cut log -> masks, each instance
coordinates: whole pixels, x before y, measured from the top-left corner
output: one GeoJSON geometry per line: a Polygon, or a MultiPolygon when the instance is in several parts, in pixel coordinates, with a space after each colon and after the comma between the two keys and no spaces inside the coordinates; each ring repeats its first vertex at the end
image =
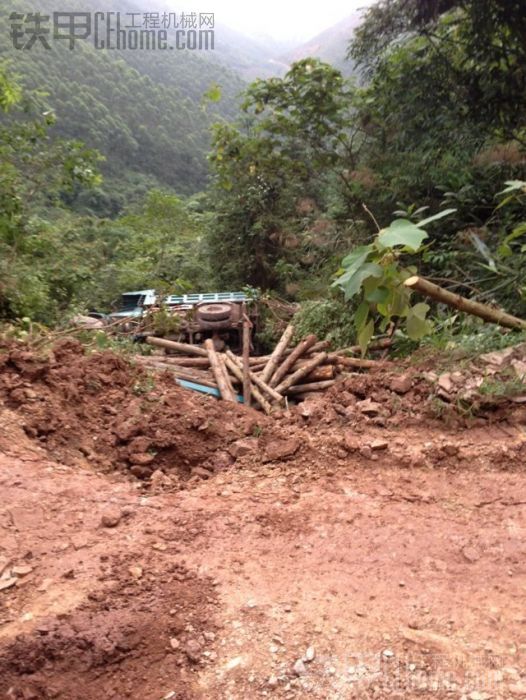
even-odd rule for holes
{"type": "MultiPolygon", "coordinates": [[[[270,404],[256,387],[251,384],[250,387],[252,396],[266,414],[270,414],[272,409],[270,404]]],[[[242,383],[244,376],[243,371],[239,365],[229,357],[225,355],[224,360],[227,369],[242,383]]]]}
{"type": "Polygon", "coordinates": [[[302,340],[282,362],[277,368],[269,381],[269,385],[273,387],[277,386],[284,377],[290,372],[296,361],[310,349],[317,342],[317,338],[313,333],[302,340]]]}
{"type": "Polygon", "coordinates": [[[287,394],[294,395],[300,395],[308,393],[319,392],[331,387],[335,384],[335,380],[328,380],[303,384],[301,384],[292,386],[287,390],[287,394]]]}
{"type": "Polygon", "coordinates": [[[285,330],[270,357],[262,373],[261,378],[263,382],[268,383],[273,375],[285,352],[294,334],[294,326],[290,323],[285,330]]]}
{"type": "Polygon", "coordinates": [[[168,364],[172,364],[177,365],[182,367],[197,368],[202,368],[206,369],[210,367],[210,363],[208,357],[193,357],[175,356],[156,356],[158,357],[162,357],[162,361],[168,364]]]}
{"type": "Polygon", "coordinates": [[[335,359],[335,363],[340,366],[363,369],[377,369],[386,368],[392,365],[391,362],[383,360],[374,360],[359,358],[355,358],[336,356],[335,359]]]}
{"type": "Polygon", "coordinates": [[[284,393],[287,389],[296,384],[297,384],[313,370],[321,364],[326,359],[327,355],[325,352],[321,352],[314,357],[292,374],[287,376],[275,389],[280,393],[284,393]]]}
{"type": "Polygon", "coordinates": [[[330,342],[326,340],[322,341],[319,341],[309,349],[309,353],[310,355],[319,353],[320,352],[326,350],[330,347],[330,342]]]}
{"type": "Polygon", "coordinates": [[[314,382],[332,379],[335,377],[336,371],[336,366],[329,364],[322,364],[313,370],[307,375],[303,378],[302,382],[314,382]]]}
{"type": "MultiPolygon", "coordinates": [[[[380,350],[385,349],[390,347],[393,343],[392,338],[379,338],[378,340],[371,342],[368,346],[367,350],[369,351],[380,350]]],[[[361,349],[359,345],[354,345],[334,351],[331,355],[345,355],[346,353],[355,354],[361,354],[361,349]]]]}
{"type": "Polygon", "coordinates": [[[207,357],[207,352],[203,347],[178,342],[151,336],[146,336],[146,342],[151,345],[176,351],[186,355],[194,355],[202,357],[207,357]]]}
{"type": "Polygon", "coordinates": [[[204,343],[205,350],[207,351],[213,373],[217,383],[221,397],[223,400],[231,402],[236,402],[236,398],[228,377],[227,371],[221,356],[216,351],[212,339],[207,339],[204,343]]]}
{"type": "Polygon", "coordinates": [[[250,406],[252,389],[251,382],[249,374],[250,370],[249,362],[250,358],[251,332],[252,324],[246,313],[246,303],[243,301],[242,308],[242,332],[243,364],[242,372],[243,374],[243,379],[242,381],[244,402],[246,406],[250,406]]]}
{"type": "Polygon", "coordinates": [[[421,277],[414,276],[407,279],[404,283],[405,286],[433,299],[438,302],[443,303],[458,310],[481,318],[485,321],[493,323],[509,328],[524,330],[526,329],[526,320],[511,315],[500,309],[496,309],[485,304],[471,300],[449,291],[421,277]]]}
{"type": "MultiPolygon", "coordinates": [[[[282,394],[275,389],[268,386],[268,384],[263,381],[261,377],[257,375],[252,371],[250,371],[249,374],[251,381],[255,384],[267,395],[271,397],[274,401],[281,402],[283,398],[282,394]]],[[[242,360],[231,352],[230,350],[226,350],[226,356],[228,357],[238,365],[242,370],[242,360]]]]}
{"type": "Polygon", "coordinates": [[[146,369],[150,370],[167,371],[171,373],[177,378],[198,383],[211,388],[218,389],[218,385],[207,376],[197,375],[193,373],[186,371],[186,368],[179,368],[171,364],[167,364],[163,362],[157,361],[156,362],[142,363],[146,369]]]}

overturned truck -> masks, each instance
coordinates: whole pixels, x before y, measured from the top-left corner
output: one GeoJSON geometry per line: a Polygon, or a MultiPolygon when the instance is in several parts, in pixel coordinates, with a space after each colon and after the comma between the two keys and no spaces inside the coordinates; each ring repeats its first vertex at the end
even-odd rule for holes
{"type": "Polygon", "coordinates": [[[254,294],[249,295],[244,292],[195,293],[191,294],[159,296],[152,289],[126,293],[121,296],[120,309],[110,315],[110,322],[122,321],[122,328],[129,332],[162,337],[172,340],[192,344],[203,344],[207,338],[211,338],[218,350],[228,347],[236,349],[241,347],[242,323],[244,313],[249,317],[254,334],[258,327],[259,313],[257,300],[254,294]]]}

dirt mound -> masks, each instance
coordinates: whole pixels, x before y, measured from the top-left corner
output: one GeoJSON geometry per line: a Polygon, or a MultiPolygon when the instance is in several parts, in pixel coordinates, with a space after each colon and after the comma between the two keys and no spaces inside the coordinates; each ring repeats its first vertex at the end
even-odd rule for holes
{"type": "Polygon", "coordinates": [[[53,458],[67,464],[90,464],[105,470],[122,469],[140,478],[148,478],[156,469],[174,477],[174,483],[192,477],[192,470],[199,467],[200,477],[226,466],[233,460],[225,451],[232,441],[251,433],[266,420],[261,414],[180,389],[169,374],[158,375],[154,380],[144,371],[111,352],[87,354],[80,343],[68,338],[55,345],[48,357],[42,357],[22,347],[6,348],[0,359],[0,398],[9,409],[14,410],[22,417],[24,431],[46,449],[53,458]]]}
{"type": "Polygon", "coordinates": [[[212,618],[215,596],[213,586],[181,565],[173,564],[158,572],[151,564],[143,574],[141,567],[129,567],[130,561],[118,560],[113,563],[111,576],[102,589],[91,594],[90,599],[72,612],[40,621],[32,633],[20,635],[0,653],[0,689],[7,697],[28,700],[46,700],[58,697],[68,700],[77,700],[81,685],[83,700],[114,699],[129,697],[157,700],[173,692],[177,698],[196,698],[201,697],[192,680],[193,670],[214,655],[212,642],[215,637],[212,618]]]}

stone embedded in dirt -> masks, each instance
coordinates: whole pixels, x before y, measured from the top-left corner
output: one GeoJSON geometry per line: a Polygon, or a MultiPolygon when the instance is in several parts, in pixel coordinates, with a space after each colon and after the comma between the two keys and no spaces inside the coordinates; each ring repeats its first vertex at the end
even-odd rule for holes
{"type": "Polygon", "coordinates": [[[517,697],[526,697],[526,684],[522,682],[518,682],[518,683],[508,686],[508,689],[512,696],[517,697]]]}
{"type": "Polygon", "coordinates": [[[121,509],[117,506],[107,506],[102,513],[100,522],[103,527],[110,528],[116,527],[120,522],[122,518],[123,514],[121,509]]]}
{"type": "Polygon", "coordinates": [[[198,663],[201,657],[202,651],[201,644],[197,640],[191,639],[184,644],[184,651],[189,660],[193,663],[198,663]]]}
{"type": "Polygon", "coordinates": [[[274,688],[278,686],[279,682],[279,680],[277,676],[273,675],[271,675],[268,680],[267,683],[268,686],[272,688],[274,688]]]}
{"type": "Polygon", "coordinates": [[[156,457],[154,455],[147,453],[135,453],[130,455],[129,459],[130,463],[136,465],[145,466],[152,463],[156,457]]]}
{"type": "Polygon", "coordinates": [[[368,445],[363,445],[365,446],[360,447],[359,451],[360,455],[366,459],[372,459],[373,457],[373,452],[372,448],[368,445]]]}
{"type": "Polygon", "coordinates": [[[393,378],[390,383],[390,389],[394,392],[400,394],[405,394],[409,392],[412,388],[413,384],[413,380],[408,374],[403,374],[393,378]]]}
{"type": "Polygon", "coordinates": [[[173,637],[171,638],[170,639],[170,645],[173,650],[177,650],[180,646],[180,643],[178,639],[174,637],[173,637]]]}
{"type": "Polygon", "coordinates": [[[7,589],[17,584],[17,577],[15,576],[13,577],[8,577],[0,579],[0,591],[3,590],[7,589]]]}
{"type": "Polygon", "coordinates": [[[345,432],[344,437],[343,446],[347,451],[352,452],[358,451],[361,445],[361,441],[359,437],[350,432],[345,432]]]}
{"type": "Polygon", "coordinates": [[[515,348],[513,347],[509,347],[502,350],[488,353],[480,355],[479,358],[481,360],[485,363],[490,365],[494,365],[499,367],[502,366],[511,355],[513,355],[515,348]]]}
{"type": "Polygon", "coordinates": [[[383,656],[387,658],[391,658],[394,657],[394,653],[392,650],[388,649],[387,649],[382,652],[383,656]]]}
{"type": "Polygon", "coordinates": [[[442,447],[442,449],[446,455],[451,456],[456,456],[458,455],[460,450],[459,446],[453,443],[445,443],[442,447]]]}
{"type": "Polygon", "coordinates": [[[300,676],[305,675],[307,672],[307,668],[304,663],[302,659],[298,659],[294,664],[292,669],[294,674],[299,677],[300,676]]]}
{"type": "Polygon", "coordinates": [[[315,656],[315,649],[313,646],[309,646],[306,651],[305,654],[305,658],[304,656],[305,661],[310,662],[314,660],[315,656]]]}
{"type": "Polygon", "coordinates": [[[130,566],[128,570],[132,577],[136,579],[140,579],[142,577],[143,573],[143,568],[140,566],[130,566]]]}
{"type": "Polygon", "coordinates": [[[388,440],[376,439],[369,443],[370,448],[374,451],[378,451],[387,450],[389,445],[388,440]]]}
{"type": "Polygon", "coordinates": [[[370,399],[367,399],[357,402],[356,407],[362,414],[370,416],[378,416],[381,412],[381,405],[378,403],[370,399]]]}
{"type": "Polygon", "coordinates": [[[438,377],[437,384],[438,388],[449,394],[453,391],[454,387],[453,381],[452,381],[450,373],[444,373],[438,377]]]}
{"type": "Polygon", "coordinates": [[[9,565],[11,560],[9,558],[2,556],[0,556],[0,577],[4,571],[8,566],[9,565]]]}
{"type": "Polygon", "coordinates": [[[258,442],[257,438],[252,437],[248,437],[237,440],[228,447],[228,451],[235,460],[246,455],[256,452],[258,448],[258,442]]]}
{"type": "Polygon", "coordinates": [[[25,576],[32,572],[33,570],[32,566],[26,565],[22,565],[18,566],[15,566],[11,568],[12,573],[18,576],[25,576]]]}
{"type": "Polygon", "coordinates": [[[140,434],[143,426],[139,421],[135,420],[129,420],[117,426],[114,431],[117,436],[121,441],[126,442],[130,441],[134,437],[140,434]]]}
{"type": "Polygon", "coordinates": [[[150,478],[150,482],[153,487],[161,487],[174,485],[172,479],[161,470],[157,469],[151,474],[150,478]]]}
{"type": "Polygon", "coordinates": [[[139,479],[143,479],[144,480],[150,478],[153,472],[152,468],[145,466],[137,465],[133,465],[130,469],[130,473],[139,479]]]}
{"type": "Polygon", "coordinates": [[[466,546],[462,549],[462,553],[464,557],[468,562],[473,563],[479,560],[481,556],[480,552],[477,548],[470,546],[466,546]]]}
{"type": "Polygon", "coordinates": [[[207,469],[203,467],[196,466],[191,469],[191,476],[195,476],[202,479],[208,479],[212,476],[211,472],[207,469]]]}
{"type": "Polygon", "coordinates": [[[526,362],[519,360],[512,360],[511,365],[513,368],[518,379],[525,382],[526,376],[526,362]]]}
{"type": "Polygon", "coordinates": [[[231,466],[234,460],[232,456],[225,450],[220,450],[214,454],[210,461],[210,465],[214,472],[222,471],[226,469],[231,466]]]}
{"type": "Polygon", "coordinates": [[[272,461],[282,460],[295,454],[300,447],[300,440],[297,438],[289,438],[291,439],[278,440],[270,442],[265,449],[265,455],[267,460],[272,461]]]}

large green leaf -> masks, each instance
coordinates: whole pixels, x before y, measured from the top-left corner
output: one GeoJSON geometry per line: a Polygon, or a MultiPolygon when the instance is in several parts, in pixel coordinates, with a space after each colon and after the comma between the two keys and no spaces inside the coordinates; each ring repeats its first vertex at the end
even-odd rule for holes
{"type": "Polygon", "coordinates": [[[427,238],[427,233],[410,221],[406,219],[397,219],[391,223],[389,227],[382,230],[378,236],[378,242],[382,248],[401,246],[412,252],[416,252],[422,244],[423,240],[427,238]]]}
{"type": "Polygon", "coordinates": [[[366,301],[362,301],[358,307],[354,315],[354,323],[357,330],[359,332],[365,324],[369,315],[369,305],[366,301]]]}
{"type": "Polygon", "coordinates": [[[429,217],[418,222],[416,225],[421,228],[425,226],[430,223],[445,217],[457,211],[457,209],[453,208],[449,208],[429,217]]]}
{"type": "Polygon", "coordinates": [[[374,322],[371,318],[368,323],[364,326],[358,334],[358,343],[360,347],[362,354],[365,354],[365,352],[374,332],[374,322]]]}
{"type": "Polygon", "coordinates": [[[413,340],[418,340],[428,334],[432,329],[432,325],[430,321],[425,318],[430,308],[428,304],[421,302],[412,307],[408,310],[406,322],[406,328],[408,336],[413,340]]]}
{"type": "Polygon", "coordinates": [[[383,272],[381,266],[375,263],[364,263],[359,269],[355,270],[353,274],[346,273],[338,279],[339,286],[343,289],[347,300],[351,298],[358,293],[364,281],[371,277],[382,277],[383,272]]]}
{"type": "Polygon", "coordinates": [[[343,259],[342,263],[342,267],[347,271],[352,272],[363,264],[366,260],[372,249],[372,245],[368,245],[364,246],[359,246],[355,249],[343,259]]]}

